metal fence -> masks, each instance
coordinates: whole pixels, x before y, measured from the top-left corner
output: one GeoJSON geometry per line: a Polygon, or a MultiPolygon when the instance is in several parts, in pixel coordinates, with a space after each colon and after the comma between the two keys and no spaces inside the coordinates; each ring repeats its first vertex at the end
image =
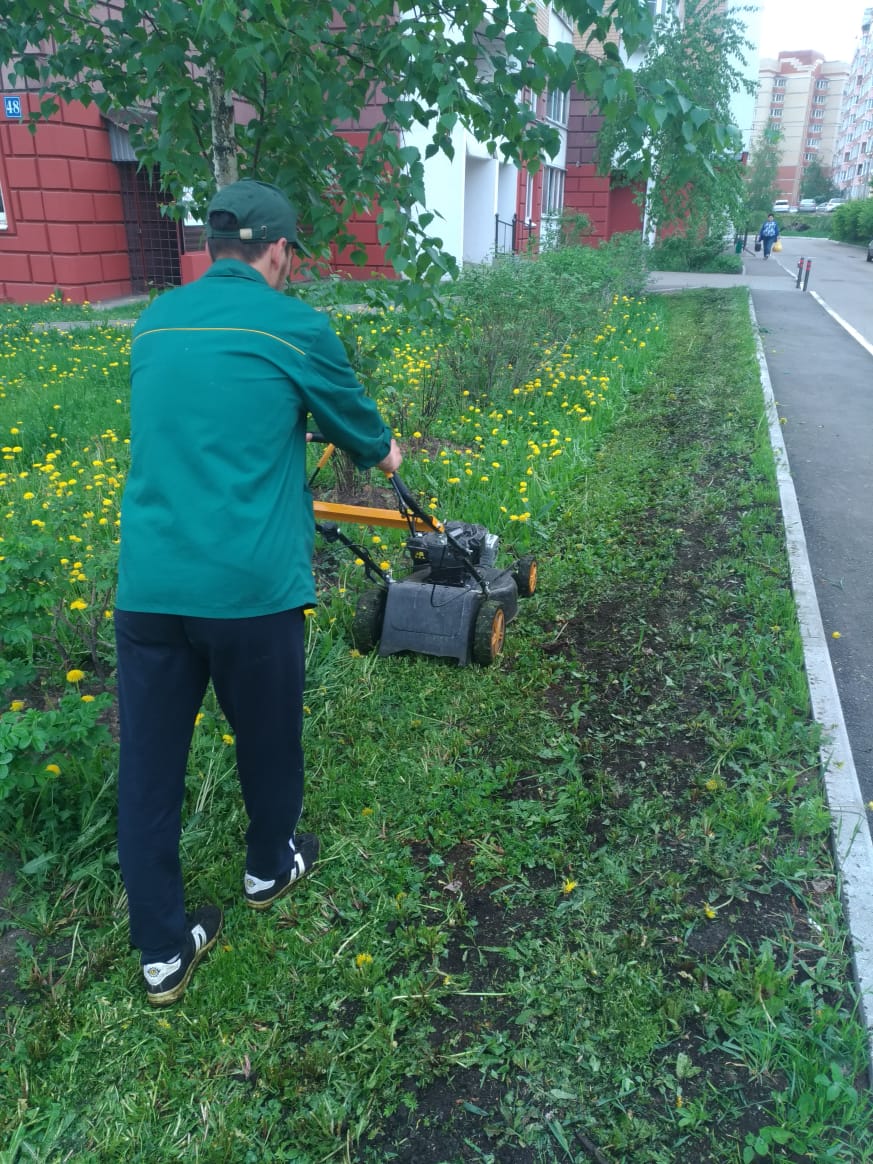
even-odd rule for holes
{"type": "Polygon", "coordinates": [[[522,250],[527,251],[531,249],[532,244],[531,240],[535,238],[533,223],[519,218],[517,214],[513,215],[512,221],[504,221],[500,219],[499,214],[495,214],[495,237],[494,250],[495,254],[517,253],[522,250]]]}

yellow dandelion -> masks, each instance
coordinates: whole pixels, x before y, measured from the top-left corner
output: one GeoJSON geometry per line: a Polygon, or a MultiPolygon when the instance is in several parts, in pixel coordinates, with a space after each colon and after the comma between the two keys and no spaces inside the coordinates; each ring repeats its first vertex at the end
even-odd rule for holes
{"type": "Polygon", "coordinates": [[[223,733],[221,738],[223,743],[228,746],[232,746],[235,741],[233,735],[227,733],[223,733]]]}
{"type": "Polygon", "coordinates": [[[355,956],[355,964],[358,969],[362,969],[366,966],[373,964],[373,958],[371,954],[364,952],[355,956]]]}
{"type": "Polygon", "coordinates": [[[9,704],[9,709],[13,712],[18,712],[22,711],[25,707],[25,700],[14,700],[9,704]]]}
{"type": "Polygon", "coordinates": [[[45,771],[57,776],[61,775],[61,768],[56,764],[52,763],[45,766],[45,771]]]}
{"type": "Polygon", "coordinates": [[[83,599],[79,598],[70,603],[70,609],[72,610],[79,611],[87,609],[87,604],[83,599]]]}
{"type": "Polygon", "coordinates": [[[703,912],[707,919],[712,920],[717,916],[716,910],[708,903],[704,903],[703,912]]]}
{"type": "Polygon", "coordinates": [[[85,679],[85,672],[79,669],[71,669],[66,674],[66,681],[70,683],[78,683],[85,679]]]}
{"type": "Polygon", "coordinates": [[[562,885],[562,893],[566,895],[570,894],[577,886],[578,882],[574,880],[565,879],[562,885]]]}
{"type": "Polygon", "coordinates": [[[94,695],[86,694],[81,696],[81,701],[87,703],[93,702],[95,699],[94,695]]]}

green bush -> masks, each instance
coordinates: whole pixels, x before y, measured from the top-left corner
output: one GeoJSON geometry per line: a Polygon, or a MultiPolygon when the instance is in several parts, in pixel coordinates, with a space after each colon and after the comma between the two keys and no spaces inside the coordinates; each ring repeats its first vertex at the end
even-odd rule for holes
{"type": "Polygon", "coordinates": [[[719,255],[714,259],[707,269],[708,273],[739,274],[742,272],[743,264],[742,256],[736,254],[732,252],[719,255]]]}
{"type": "Polygon", "coordinates": [[[722,236],[708,236],[700,240],[694,240],[683,236],[675,235],[658,242],[652,249],[650,262],[653,269],[665,271],[709,271],[721,269],[717,265],[724,251],[724,240],[722,236]]]}
{"type": "Polygon", "coordinates": [[[490,267],[467,267],[453,291],[451,325],[441,340],[438,362],[434,361],[428,388],[434,412],[443,398],[466,391],[475,396],[507,394],[534,376],[542,357],[542,347],[565,344],[570,336],[580,337],[579,319],[591,319],[591,328],[596,332],[602,311],[617,296],[634,297],[644,289],[647,273],[645,248],[637,234],[619,235],[598,246],[561,246],[532,257],[518,255],[506,256],[490,267]]]}
{"type": "Polygon", "coordinates": [[[831,214],[831,237],[841,241],[867,243],[873,236],[873,197],[862,200],[855,200],[845,203],[831,214]]]}

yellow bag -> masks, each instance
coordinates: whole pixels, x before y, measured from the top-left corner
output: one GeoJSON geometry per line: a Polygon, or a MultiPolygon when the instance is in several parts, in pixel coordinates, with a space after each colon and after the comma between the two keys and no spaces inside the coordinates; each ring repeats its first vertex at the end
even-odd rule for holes
{"type": "Polygon", "coordinates": [[[779,252],[782,250],[782,246],[781,242],[778,238],[773,245],[772,250],[775,252],[779,252]]]}

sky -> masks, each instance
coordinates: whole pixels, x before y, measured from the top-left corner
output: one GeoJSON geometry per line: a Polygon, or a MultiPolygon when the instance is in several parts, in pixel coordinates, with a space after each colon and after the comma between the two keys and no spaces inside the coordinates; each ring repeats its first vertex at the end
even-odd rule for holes
{"type": "Polygon", "coordinates": [[[803,49],[819,50],[830,60],[844,60],[851,63],[865,8],[873,6],[873,0],[827,0],[823,3],[812,0],[751,0],[760,7],[760,56],[776,57],[780,51],[803,49]]]}

